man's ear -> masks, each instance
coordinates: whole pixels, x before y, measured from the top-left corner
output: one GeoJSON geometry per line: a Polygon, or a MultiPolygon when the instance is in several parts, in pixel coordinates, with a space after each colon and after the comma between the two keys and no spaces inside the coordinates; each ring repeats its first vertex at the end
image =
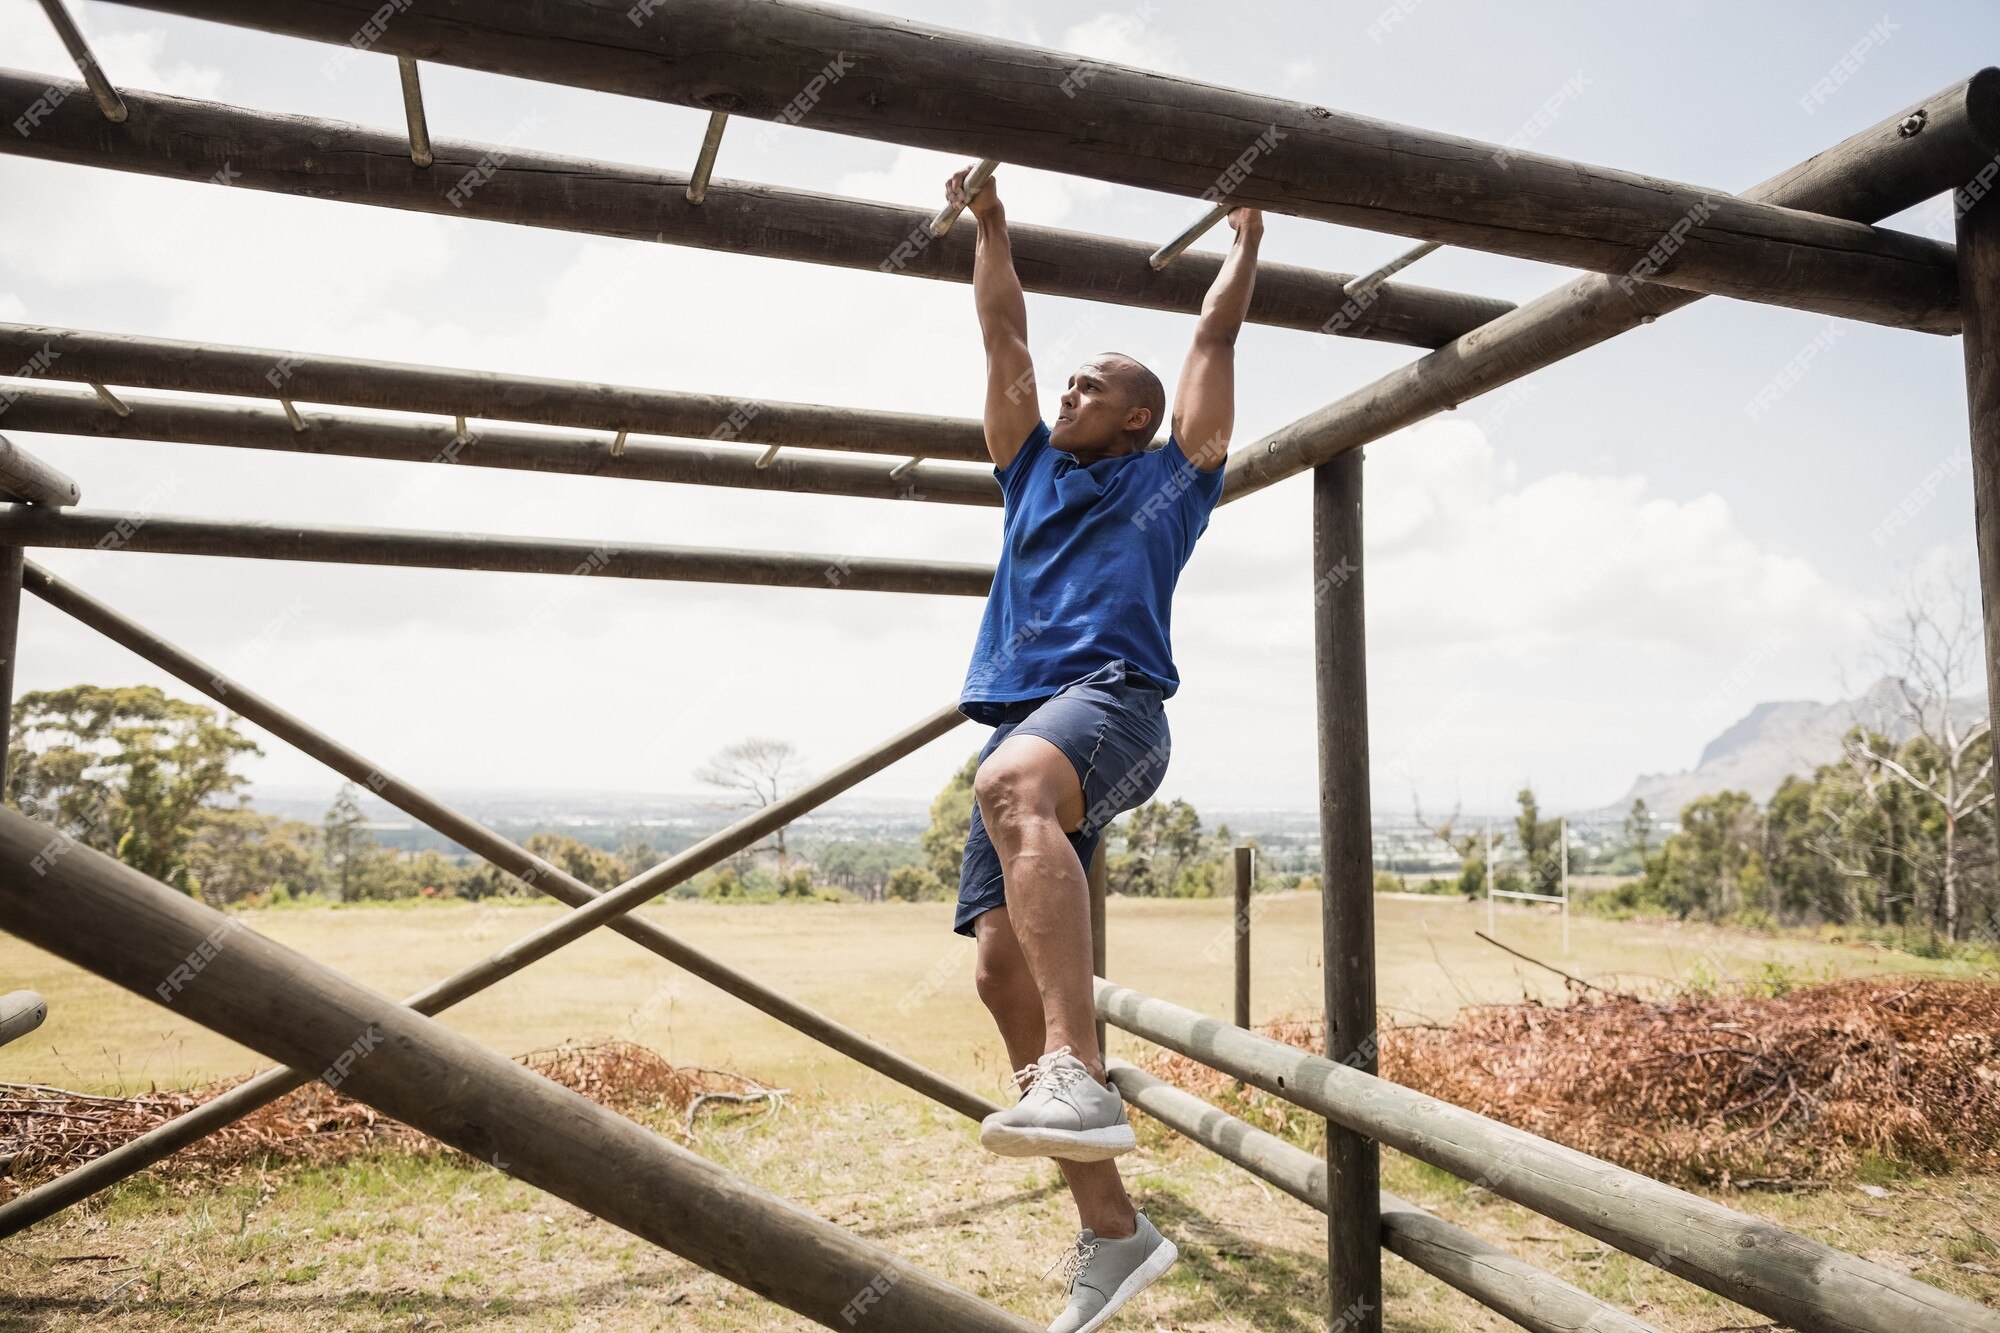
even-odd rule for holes
{"type": "Polygon", "coordinates": [[[1126,428],[1126,434],[1134,434],[1143,430],[1147,430],[1153,426],[1152,413],[1151,409],[1143,406],[1135,406],[1128,411],[1126,428]]]}

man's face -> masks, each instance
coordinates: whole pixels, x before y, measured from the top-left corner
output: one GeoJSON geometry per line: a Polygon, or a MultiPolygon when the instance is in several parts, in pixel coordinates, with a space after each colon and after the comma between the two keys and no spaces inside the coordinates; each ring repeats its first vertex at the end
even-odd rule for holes
{"type": "Polygon", "coordinates": [[[1111,456],[1131,451],[1130,435],[1135,407],[1120,372],[1122,366],[1112,357],[1085,362],[1071,375],[1061,398],[1058,415],[1051,426],[1051,446],[1070,453],[1084,452],[1111,456]]]}

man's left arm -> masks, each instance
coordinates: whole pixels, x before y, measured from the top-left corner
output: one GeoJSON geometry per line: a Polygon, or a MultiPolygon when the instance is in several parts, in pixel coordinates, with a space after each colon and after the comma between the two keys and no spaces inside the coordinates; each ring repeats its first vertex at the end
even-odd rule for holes
{"type": "Polygon", "coordinates": [[[1191,347],[1178,383],[1172,421],[1173,435],[1195,466],[1206,473],[1222,466],[1226,460],[1234,421],[1235,343],[1247,313],[1255,281],[1257,254],[1263,227],[1261,210],[1240,207],[1229,214],[1228,221],[1235,233],[1234,242],[1206,296],[1191,347]]]}

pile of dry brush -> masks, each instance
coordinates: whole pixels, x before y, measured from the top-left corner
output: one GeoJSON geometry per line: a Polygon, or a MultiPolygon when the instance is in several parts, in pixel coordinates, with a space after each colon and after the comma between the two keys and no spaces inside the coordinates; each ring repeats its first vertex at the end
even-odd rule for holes
{"type": "MultiPolygon", "coordinates": [[[[1890,977],[1846,980],[1768,996],[1739,993],[1686,993],[1655,1000],[1587,988],[1560,1007],[1531,1002],[1468,1008],[1447,1025],[1385,1024],[1380,1039],[1380,1071],[1387,1079],[1657,1178],[1689,1184],[1783,1187],[1812,1185],[1846,1176],[1865,1155],[1889,1159],[1921,1171],[2000,1170],[2000,985],[1890,977]]],[[[1159,1053],[1145,1063],[1153,1074],[1235,1110],[1266,1129],[1310,1140],[1318,1121],[1289,1105],[1254,1091],[1238,1096],[1231,1080],[1175,1054],[1159,1053]]],[[[1319,1023],[1289,1020],[1261,1028],[1268,1037],[1310,1050],[1324,1050],[1319,1023]]]]}
{"type": "MultiPolygon", "coordinates": [[[[315,1081],[161,1162],[154,1171],[182,1184],[211,1185],[265,1161],[324,1164],[377,1148],[441,1152],[443,1145],[315,1081]]],[[[41,1180],[65,1172],[229,1089],[238,1079],[188,1091],[153,1092],[131,1097],[92,1096],[39,1085],[0,1083],[0,1198],[9,1198],[41,1180]]],[[[670,1112],[692,1121],[694,1112],[710,1102],[762,1102],[775,1107],[784,1094],[732,1073],[674,1066],[657,1053],[632,1043],[614,1042],[554,1047],[519,1057],[529,1068],[600,1103],[627,1114],[670,1112]]]]}

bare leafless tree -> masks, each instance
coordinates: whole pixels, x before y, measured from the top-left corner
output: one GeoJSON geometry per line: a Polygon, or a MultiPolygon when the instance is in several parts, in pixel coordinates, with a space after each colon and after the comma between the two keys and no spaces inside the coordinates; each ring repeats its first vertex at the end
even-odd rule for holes
{"type": "MultiPolygon", "coordinates": [[[[799,751],[790,742],[769,738],[753,737],[726,747],[711,757],[694,775],[698,783],[742,793],[744,805],[750,808],[762,808],[774,803],[783,796],[795,780],[800,761],[799,751]]],[[[785,828],[781,827],[774,837],[781,877],[787,870],[785,828]]]]}
{"type": "Polygon", "coordinates": [[[1913,576],[1905,581],[1902,607],[1894,624],[1876,627],[1880,645],[1873,656],[1892,688],[1870,693],[1863,707],[1875,715],[1861,718],[1843,741],[1844,759],[1862,786],[1871,796],[1882,783],[1895,783],[1936,809],[1943,823],[1944,847],[1940,865],[1918,868],[1936,876],[1936,912],[1947,940],[1961,937],[1962,914],[1960,826],[1994,800],[1992,752],[1973,764],[1971,751],[1989,735],[1988,712],[1969,722],[1961,717],[1969,680],[1984,683],[1984,637],[1975,597],[1962,577],[1946,577],[1942,589],[1921,587],[1913,576]]]}

